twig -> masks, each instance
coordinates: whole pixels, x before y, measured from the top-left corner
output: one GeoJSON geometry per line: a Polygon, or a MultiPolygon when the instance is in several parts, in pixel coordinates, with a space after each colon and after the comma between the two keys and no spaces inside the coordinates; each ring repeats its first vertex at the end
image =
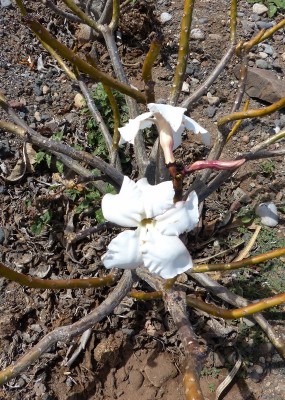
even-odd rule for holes
{"type": "Polygon", "coordinates": [[[73,12],[74,14],[78,16],[78,17],[81,21],[89,26],[97,32],[100,33],[101,31],[102,25],[95,21],[91,18],[79,7],[71,0],[62,0],[73,12]]]}
{"type": "Polygon", "coordinates": [[[215,81],[224,69],[234,54],[236,45],[231,44],[227,50],[225,54],[212,72],[209,76],[195,91],[195,92],[183,101],[181,106],[188,109],[192,104],[198,100],[207,92],[210,87],[215,81]]]}
{"type": "Polygon", "coordinates": [[[253,234],[245,248],[243,249],[242,250],[234,260],[233,262],[236,262],[242,260],[248,256],[257,239],[259,233],[261,229],[261,227],[262,226],[258,225],[255,230],[254,234],[253,234]]]}
{"type": "Polygon", "coordinates": [[[64,18],[65,18],[73,22],[81,23],[82,21],[79,17],[75,15],[62,10],[54,4],[54,2],[50,0],[41,0],[41,3],[47,6],[56,13],[64,18]]]}
{"type": "Polygon", "coordinates": [[[145,91],[146,95],[147,103],[150,103],[155,102],[155,98],[154,87],[155,84],[152,78],[152,68],[157,57],[160,51],[162,44],[161,36],[160,38],[157,34],[156,36],[152,41],[150,48],[146,56],[143,64],[142,73],[142,78],[144,82],[145,86],[145,91]]]}
{"type": "Polygon", "coordinates": [[[128,293],[132,284],[131,271],[125,271],[117,286],[109,295],[96,309],[89,314],[73,324],[58,328],[49,333],[42,339],[30,350],[11,365],[0,372],[0,385],[6,383],[11,379],[15,377],[37,360],[53,345],[60,341],[66,343],[78,336],[88,329],[93,327],[96,323],[100,321],[112,312],[114,309],[128,293]]]}
{"type": "Polygon", "coordinates": [[[85,162],[94,167],[97,168],[110,177],[117,185],[121,186],[123,179],[123,175],[113,167],[105,162],[101,159],[86,152],[76,150],[67,145],[63,144],[51,139],[48,139],[39,134],[31,128],[17,115],[0,92],[0,105],[5,111],[12,119],[15,123],[25,129],[28,135],[29,141],[38,146],[52,153],[62,153],[70,157],[70,158],[85,162]]]}

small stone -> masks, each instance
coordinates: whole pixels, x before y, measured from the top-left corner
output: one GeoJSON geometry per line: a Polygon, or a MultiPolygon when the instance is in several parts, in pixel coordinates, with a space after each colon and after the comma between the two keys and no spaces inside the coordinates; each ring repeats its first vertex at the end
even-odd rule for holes
{"type": "Polygon", "coordinates": [[[37,110],[34,114],[34,117],[38,123],[39,122],[41,121],[41,116],[39,112],[37,110]]]}
{"type": "Polygon", "coordinates": [[[253,13],[258,14],[256,15],[261,15],[268,12],[268,8],[263,4],[257,3],[255,3],[252,8],[253,13]]]}
{"type": "Polygon", "coordinates": [[[191,30],[191,38],[195,40],[204,40],[205,38],[205,34],[202,30],[198,28],[195,28],[191,30]]]}
{"type": "Polygon", "coordinates": [[[207,94],[207,98],[208,102],[211,106],[214,105],[218,105],[220,101],[220,98],[216,96],[212,96],[212,95],[209,91],[207,94]]]}
{"type": "Polygon", "coordinates": [[[50,92],[50,90],[49,86],[45,85],[43,85],[42,90],[43,95],[45,95],[50,92]]]}
{"type": "Polygon", "coordinates": [[[190,85],[186,82],[184,81],[182,85],[182,89],[181,89],[183,93],[190,93],[190,85]]]}
{"type": "Polygon", "coordinates": [[[263,52],[271,56],[273,55],[273,50],[272,46],[271,46],[267,44],[263,44],[263,43],[258,46],[263,49],[263,52]]]}
{"type": "Polygon", "coordinates": [[[272,22],[258,21],[256,24],[258,28],[263,29],[268,29],[274,26],[276,24],[272,22]]]}
{"type": "Polygon", "coordinates": [[[163,24],[171,20],[172,19],[172,15],[166,12],[163,12],[160,16],[160,20],[162,24],[163,24]]]}
{"type": "Polygon", "coordinates": [[[9,0],[1,0],[1,7],[3,8],[7,8],[11,6],[12,4],[13,3],[9,0]]]}
{"type": "Polygon", "coordinates": [[[208,108],[207,106],[206,113],[209,118],[213,118],[216,113],[217,109],[215,106],[209,106],[208,108]]]}
{"type": "Polygon", "coordinates": [[[74,98],[74,106],[78,109],[80,109],[84,107],[85,105],[85,100],[82,94],[78,93],[77,93],[74,98]]]}
{"type": "Polygon", "coordinates": [[[250,140],[250,139],[248,135],[244,135],[242,138],[242,141],[246,144],[248,144],[250,140]]]}
{"type": "Polygon", "coordinates": [[[268,56],[268,54],[264,52],[259,52],[258,55],[261,59],[266,59],[268,56]]]}
{"type": "Polygon", "coordinates": [[[266,226],[271,227],[275,227],[278,223],[278,215],[277,208],[274,203],[270,202],[266,202],[268,203],[262,203],[255,208],[255,212],[261,219],[261,223],[266,226]]]}
{"type": "Polygon", "coordinates": [[[258,68],[265,69],[269,69],[269,65],[266,61],[262,59],[258,59],[257,61],[256,59],[256,67],[258,68]]]}

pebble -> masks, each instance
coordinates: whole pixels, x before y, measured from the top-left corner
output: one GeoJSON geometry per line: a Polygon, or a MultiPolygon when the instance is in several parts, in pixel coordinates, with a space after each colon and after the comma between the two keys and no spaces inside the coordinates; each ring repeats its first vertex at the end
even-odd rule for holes
{"type": "Polygon", "coordinates": [[[259,29],[268,29],[274,26],[276,24],[273,22],[268,22],[262,21],[258,21],[256,24],[259,29]]]}
{"type": "Polygon", "coordinates": [[[12,4],[13,3],[9,0],[1,0],[1,7],[3,8],[7,8],[11,6],[12,4]]]}
{"type": "Polygon", "coordinates": [[[271,227],[275,227],[278,223],[278,215],[277,208],[275,204],[271,202],[266,202],[268,203],[262,203],[258,205],[255,209],[255,213],[261,218],[261,223],[266,226],[271,227]]]}
{"type": "Polygon", "coordinates": [[[273,50],[272,46],[263,43],[258,46],[261,48],[262,48],[263,52],[271,56],[273,55],[273,50]]]}
{"type": "Polygon", "coordinates": [[[216,96],[213,96],[209,91],[207,94],[207,98],[208,102],[211,106],[214,105],[218,105],[220,101],[220,98],[216,96]]]}
{"type": "Polygon", "coordinates": [[[260,51],[262,52],[258,52],[260,53],[258,54],[261,59],[266,59],[268,56],[268,54],[264,52],[260,51]]]}
{"type": "Polygon", "coordinates": [[[162,24],[163,24],[171,20],[172,19],[172,15],[166,12],[163,12],[160,16],[160,20],[162,24]]]}
{"type": "Polygon", "coordinates": [[[37,110],[34,114],[34,117],[38,123],[39,122],[41,121],[41,116],[39,112],[37,110]]]}
{"type": "Polygon", "coordinates": [[[206,114],[209,118],[213,118],[216,113],[217,109],[215,106],[210,106],[209,107],[208,106],[206,110],[206,114]]]}
{"type": "Polygon", "coordinates": [[[252,8],[253,13],[258,14],[256,15],[261,15],[266,13],[268,12],[268,8],[263,4],[259,3],[255,3],[252,8]]]}
{"type": "Polygon", "coordinates": [[[84,107],[85,105],[85,100],[82,94],[81,93],[77,93],[74,98],[74,106],[78,109],[80,109],[84,107]]]}
{"type": "Polygon", "coordinates": [[[269,69],[270,68],[268,62],[262,59],[260,59],[256,60],[256,64],[255,62],[257,68],[265,69],[269,69]]]}
{"type": "Polygon", "coordinates": [[[182,85],[182,92],[186,93],[190,93],[190,85],[186,82],[184,81],[182,85]]]}
{"type": "Polygon", "coordinates": [[[248,144],[250,140],[249,135],[245,135],[242,137],[242,141],[246,144],[248,144]]]}
{"type": "Polygon", "coordinates": [[[43,85],[42,89],[42,93],[45,95],[50,92],[50,90],[49,86],[45,85],[43,85]]]}
{"type": "Polygon", "coordinates": [[[205,38],[205,34],[202,30],[198,28],[195,28],[191,30],[191,38],[195,40],[204,40],[205,38]]]}

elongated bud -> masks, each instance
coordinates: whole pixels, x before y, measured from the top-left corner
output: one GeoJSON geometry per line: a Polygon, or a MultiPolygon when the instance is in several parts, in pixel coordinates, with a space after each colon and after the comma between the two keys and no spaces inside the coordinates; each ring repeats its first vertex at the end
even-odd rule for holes
{"type": "Polygon", "coordinates": [[[244,159],[239,159],[241,160],[230,161],[210,160],[204,160],[195,162],[191,165],[184,168],[184,173],[188,173],[199,170],[208,168],[218,170],[228,170],[235,169],[243,165],[246,160],[244,159]]]}

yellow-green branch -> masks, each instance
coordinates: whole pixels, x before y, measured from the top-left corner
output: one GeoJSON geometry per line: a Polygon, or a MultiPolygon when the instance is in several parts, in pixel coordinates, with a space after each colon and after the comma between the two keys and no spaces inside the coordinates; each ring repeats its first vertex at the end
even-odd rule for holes
{"type": "Polygon", "coordinates": [[[237,17],[237,0],[232,0],[231,4],[230,15],[230,39],[231,43],[235,43],[236,39],[236,35],[237,17]]]}
{"type": "Polygon", "coordinates": [[[170,104],[174,105],[177,103],[178,99],[182,86],[187,63],[189,48],[189,42],[191,26],[193,12],[195,0],[184,0],[184,7],[181,24],[180,35],[179,49],[178,54],[178,59],[174,76],[173,81],[172,87],[169,99],[170,104]]]}
{"type": "Polygon", "coordinates": [[[284,107],[285,107],[285,97],[269,106],[265,107],[261,109],[242,111],[233,113],[226,116],[225,116],[218,121],[218,127],[221,128],[226,124],[229,122],[243,119],[250,118],[262,117],[270,114],[284,107]]]}
{"type": "Polygon", "coordinates": [[[210,264],[203,264],[194,266],[191,270],[191,273],[201,273],[213,271],[222,271],[233,270],[241,268],[259,264],[267,261],[271,259],[285,255],[285,247],[278,249],[251,257],[235,262],[230,263],[210,264]]]}
{"type": "Polygon", "coordinates": [[[257,302],[244,307],[239,308],[230,310],[224,309],[211,304],[206,303],[203,301],[193,297],[187,296],[187,302],[188,306],[204,311],[211,315],[225,319],[235,319],[240,318],[257,313],[269,308],[274,307],[281,304],[285,302],[285,293],[261,300],[257,302]]]}
{"type": "Polygon", "coordinates": [[[118,279],[118,274],[111,273],[101,278],[70,279],[56,279],[58,280],[43,279],[30,276],[17,272],[6,266],[0,262],[0,275],[23,286],[34,288],[43,289],[65,289],[86,288],[103,287],[115,283],[118,279]]]}

